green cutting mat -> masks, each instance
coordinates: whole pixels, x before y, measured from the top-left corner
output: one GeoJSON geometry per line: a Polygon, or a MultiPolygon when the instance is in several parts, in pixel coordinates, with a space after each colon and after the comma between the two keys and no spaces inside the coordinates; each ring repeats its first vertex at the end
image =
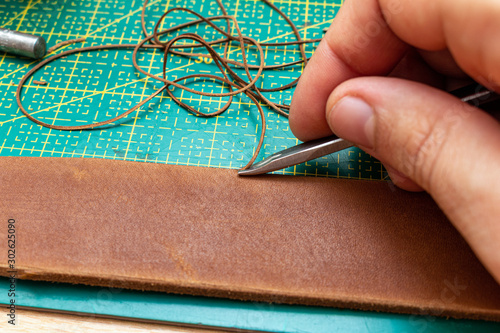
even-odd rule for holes
{"type": "MultiPolygon", "coordinates": [[[[37,61],[0,54],[0,156],[40,156],[105,158],[121,160],[226,168],[239,168],[246,164],[254,152],[260,133],[260,115],[246,96],[237,96],[228,111],[214,118],[204,118],[193,115],[178,106],[166,95],[158,96],[146,105],[115,125],[91,131],[57,131],[36,125],[23,116],[15,101],[16,83],[37,61]]],[[[63,125],[83,124],[108,119],[115,116],[141,101],[159,87],[159,83],[138,73],[132,66],[131,50],[118,50],[75,54],[51,63],[35,74],[24,88],[23,103],[38,119],[52,124],[63,125]],[[33,79],[49,82],[46,86],[32,84],[33,79]]],[[[9,0],[0,2],[0,27],[42,35],[50,47],[58,42],[81,37],[88,38],[84,44],[67,46],[56,53],[73,48],[100,44],[137,43],[143,38],[140,26],[140,12],[143,1],[115,0],[71,1],[67,0],[32,0],[26,1],[9,0]]],[[[381,164],[360,150],[354,148],[298,166],[289,168],[278,173],[365,179],[385,179],[387,175],[381,164]]],[[[225,1],[228,12],[240,21],[242,33],[262,41],[295,41],[292,31],[285,21],[263,3],[255,0],[225,1]]],[[[306,1],[278,0],[273,2],[297,24],[303,38],[320,38],[323,34],[323,29],[329,26],[341,5],[341,0],[306,1]]],[[[265,142],[258,160],[298,143],[289,128],[287,119],[265,107],[265,114],[268,122],[265,142]]],[[[185,7],[209,16],[222,14],[215,1],[152,0],[145,15],[149,32],[165,10],[175,7],[185,7]]],[[[215,64],[200,58],[171,57],[167,66],[168,75],[172,79],[197,72],[217,73],[215,64]]],[[[299,76],[303,68],[299,65],[285,70],[267,70],[257,84],[262,87],[275,87],[291,81],[299,76]]],[[[175,95],[192,106],[204,111],[216,111],[228,98],[210,98],[175,90],[175,95]]],[[[267,64],[277,64],[300,59],[297,46],[283,47],[268,47],[264,50],[267,64]]],[[[163,55],[161,51],[146,50],[139,54],[139,64],[153,74],[160,74],[163,55]]],[[[197,80],[188,82],[190,87],[208,92],[222,92],[224,88],[213,82],[197,80]]],[[[163,23],[164,28],[194,19],[192,15],[174,11],[163,23]]],[[[265,94],[274,102],[290,104],[293,90],[265,94]]],[[[220,37],[202,25],[182,30],[196,32],[206,38],[220,37]]],[[[230,48],[231,59],[239,59],[239,49],[235,46],[230,48]]],[[[253,50],[248,50],[250,60],[257,64],[258,54],[253,50]]],[[[316,45],[308,45],[307,55],[311,56],[316,45]]],[[[168,35],[173,38],[179,32],[168,35]]]]}

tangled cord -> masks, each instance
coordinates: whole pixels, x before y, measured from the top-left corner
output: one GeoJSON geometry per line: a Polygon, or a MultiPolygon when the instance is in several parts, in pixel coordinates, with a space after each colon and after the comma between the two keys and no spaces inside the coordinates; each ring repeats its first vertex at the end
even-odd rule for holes
{"type": "MultiPolygon", "coordinates": [[[[145,22],[145,14],[148,0],[144,0],[141,16],[141,26],[145,38],[137,44],[113,44],[84,47],[66,51],[46,59],[28,71],[18,84],[16,92],[16,100],[20,109],[26,117],[37,124],[51,129],[68,131],[93,129],[97,127],[110,124],[125,117],[139,108],[164,91],[181,107],[201,117],[213,117],[225,112],[231,105],[233,96],[243,93],[256,105],[262,121],[261,133],[258,144],[251,159],[243,169],[250,167],[257,157],[264,141],[266,125],[266,120],[261,104],[265,104],[279,114],[288,117],[289,105],[275,103],[263,96],[262,92],[269,92],[278,91],[290,88],[297,84],[298,78],[282,86],[273,88],[259,88],[255,85],[264,70],[285,68],[293,65],[302,64],[307,65],[308,59],[305,53],[304,44],[321,41],[318,39],[302,40],[296,27],[289,17],[273,4],[267,0],[262,0],[265,4],[273,9],[290,25],[297,40],[293,42],[267,43],[261,43],[250,37],[243,35],[235,17],[229,15],[220,0],[216,1],[223,14],[219,16],[205,17],[189,9],[179,7],[173,8],[165,12],[156,23],[152,34],[148,34],[145,22]],[[111,119],[86,125],[64,126],[49,124],[35,118],[23,107],[21,99],[22,89],[26,81],[38,70],[54,60],[76,53],[110,49],[133,49],[132,61],[135,68],[143,74],[163,83],[162,87],[128,110],[111,119]],[[199,73],[185,76],[172,80],[168,80],[166,72],[166,64],[170,54],[187,57],[211,58],[223,76],[199,73]],[[170,85],[198,95],[214,97],[229,97],[228,102],[218,110],[210,112],[202,112],[183,102],[173,95],[170,85]],[[301,59],[297,61],[275,65],[266,65],[263,47],[297,45],[300,52],[301,59]],[[149,48],[162,49],[164,54],[163,61],[163,77],[154,75],[142,69],[137,62],[137,54],[139,50],[149,48]],[[207,41],[198,34],[190,33],[184,33],[165,42],[160,41],[160,36],[184,28],[195,25],[203,22],[225,37],[212,41],[207,41]],[[194,90],[180,83],[188,79],[208,79],[219,82],[229,92],[213,93],[194,90]],[[159,31],[159,27],[166,16],[175,11],[182,11],[194,15],[198,19],[159,31]],[[231,43],[237,43],[241,51],[242,62],[228,59],[228,51],[231,43]],[[257,48],[260,60],[258,65],[248,64],[246,52],[247,47],[257,48]],[[230,66],[244,68],[246,78],[240,77],[230,66]],[[204,47],[209,54],[188,52],[183,49],[195,49],[204,47]],[[212,22],[221,20],[226,21],[226,32],[212,22]],[[219,54],[212,46],[224,44],[223,56],[219,54]],[[178,41],[187,41],[195,42],[187,45],[175,45],[178,41]],[[237,35],[233,36],[230,32],[233,26],[236,31],[237,35]],[[249,70],[258,70],[253,77],[249,70]]],[[[69,41],[58,44],[59,47],[75,41],[69,41]]]]}

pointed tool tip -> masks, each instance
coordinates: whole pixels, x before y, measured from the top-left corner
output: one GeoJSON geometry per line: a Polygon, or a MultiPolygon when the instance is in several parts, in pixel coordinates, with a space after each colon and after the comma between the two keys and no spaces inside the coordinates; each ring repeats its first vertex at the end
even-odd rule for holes
{"type": "Polygon", "coordinates": [[[249,176],[261,174],[261,172],[257,171],[259,170],[251,167],[247,169],[244,169],[238,170],[238,175],[241,176],[249,176]]]}

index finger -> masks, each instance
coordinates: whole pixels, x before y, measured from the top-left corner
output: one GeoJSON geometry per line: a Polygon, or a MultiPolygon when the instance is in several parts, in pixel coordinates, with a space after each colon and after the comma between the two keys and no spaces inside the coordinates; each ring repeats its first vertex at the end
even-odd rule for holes
{"type": "Polygon", "coordinates": [[[305,141],[332,134],[325,120],[326,100],[336,86],[349,79],[360,76],[386,75],[398,63],[405,53],[409,45],[430,51],[448,49],[462,69],[477,81],[491,88],[498,88],[494,82],[500,82],[500,47],[498,41],[500,37],[500,2],[493,0],[474,2],[466,0],[438,0],[434,1],[412,0],[350,0],[345,3],[304,71],[294,94],[290,111],[290,126],[294,134],[300,139],[305,141]]]}

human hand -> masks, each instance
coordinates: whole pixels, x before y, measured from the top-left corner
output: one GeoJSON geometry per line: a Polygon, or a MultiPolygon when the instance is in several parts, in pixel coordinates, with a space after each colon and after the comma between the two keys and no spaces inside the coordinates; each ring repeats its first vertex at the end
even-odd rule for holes
{"type": "Polygon", "coordinates": [[[463,78],[468,76],[485,86],[500,92],[500,2],[496,0],[471,1],[465,0],[437,0],[433,1],[397,0],[349,0],[341,9],[316,51],[300,79],[291,104],[290,125],[294,134],[304,141],[335,134],[351,141],[383,163],[395,184],[404,189],[427,191],[443,210],[496,280],[500,281],[500,123],[484,112],[467,104],[436,88],[415,81],[444,84],[446,77],[463,78]],[[389,74],[395,67],[398,74],[405,72],[412,80],[375,76],[389,74]]]}

